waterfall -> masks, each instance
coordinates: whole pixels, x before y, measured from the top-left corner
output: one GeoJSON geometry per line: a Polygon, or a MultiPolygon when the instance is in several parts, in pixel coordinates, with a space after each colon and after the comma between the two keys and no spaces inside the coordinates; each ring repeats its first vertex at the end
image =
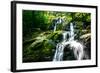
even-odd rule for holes
{"type": "Polygon", "coordinates": [[[68,39],[66,37],[68,33],[69,35],[69,32],[65,31],[67,32],[64,32],[62,33],[63,37],[63,41],[62,42],[57,44],[56,47],[55,55],[54,56],[53,61],[62,61],[63,60],[63,56],[65,44],[66,45],[70,43],[65,41],[68,39]]]}
{"type": "Polygon", "coordinates": [[[54,27],[54,33],[56,30],[56,23],[54,27]]]}
{"type": "Polygon", "coordinates": [[[64,45],[60,43],[58,43],[56,47],[56,51],[54,56],[53,61],[62,61],[63,59],[63,55],[64,45]]]}
{"type": "Polygon", "coordinates": [[[84,54],[84,49],[82,44],[74,40],[74,28],[73,23],[70,23],[70,31],[65,31],[62,33],[63,37],[63,41],[62,42],[57,44],[56,46],[56,50],[54,56],[53,61],[63,61],[63,56],[65,45],[66,47],[69,43],[70,46],[70,49],[73,50],[74,55],[77,60],[81,60],[83,58],[84,54]],[[69,35],[70,36],[69,41],[68,39],[67,37],[66,39],[67,35],[69,35]],[[68,41],[66,41],[67,39],[68,41]]]}
{"type": "Polygon", "coordinates": [[[69,41],[73,41],[74,39],[74,30],[73,23],[70,23],[70,37],[69,41]]]}
{"type": "Polygon", "coordinates": [[[63,22],[62,18],[58,18],[53,20],[54,22],[54,27],[53,31],[55,32],[57,28],[57,25],[62,23],[63,22]]]}
{"type": "Polygon", "coordinates": [[[63,35],[63,42],[66,42],[68,40],[67,36],[69,36],[70,32],[65,31],[61,34],[63,35]]]}
{"type": "Polygon", "coordinates": [[[74,55],[77,60],[81,60],[83,58],[84,54],[84,47],[83,49],[84,46],[80,43],[76,41],[72,41],[70,44],[70,48],[71,47],[70,49],[73,49],[73,51],[74,55]]]}

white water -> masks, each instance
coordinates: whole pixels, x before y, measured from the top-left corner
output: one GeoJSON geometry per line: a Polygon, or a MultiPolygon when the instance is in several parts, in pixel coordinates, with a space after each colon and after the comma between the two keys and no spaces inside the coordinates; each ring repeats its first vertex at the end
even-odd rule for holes
{"type": "Polygon", "coordinates": [[[74,39],[74,30],[73,23],[70,23],[70,41],[73,41],[74,39]]]}
{"type": "Polygon", "coordinates": [[[54,33],[56,30],[56,23],[54,27],[54,33]]]}
{"type": "Polygon", "coordinates": [[[69,35],[69,31],[66,31],[62,33],[63,37],[63,41],[62,42],[57,44],[56,46],[56,50],[54,56],[53,61],[63,61],[63,57],[65,45],[66,47],[69,43],[70,46],[70,49],[72,49],[75,57],[78,61],[79,60],[83,59],[84,54],[84,50],[82,49],[84,49],[82,44],[74,40],[74,30],[73,23],[70,23],[70,33],[69,35]],[[69,40],[65,37],[67,37],[67,33],[70,37],[69,40]],[[68,41],[67,42],[67,40],[68,40],[68,41]]]}
{"type": "Polygon", "coordinates": [[[76,41],[72,41],[70,44],[71,49],[70,47],[71,50],[72,48],[75,58],[78,60],[82,60],[84,55],[84,49],[82,44],[76,41]]]}
{"type": "Polygon", "coordinates": [[[55,25],[54,26],[54,30],[53,31],[55,32],[57,28],[57,24],[61,24],[62,23],[62,19],[60,18],[56,20],[58,21],[54,23],[55,25]]]}
{"type": "Polygon", "coordinates": [[[58,43],[56,47],[56,50],[53,61],[62,61],[63,59],[63,55],[64,45],[60,43],[58,43]]]}
{"type": "Polygon", "coordinates": [[[63,37],[63,42],[66,42],[68,40],[67,36],[71,33],[69,32],[65,31],[62,33],[63,37]]]}

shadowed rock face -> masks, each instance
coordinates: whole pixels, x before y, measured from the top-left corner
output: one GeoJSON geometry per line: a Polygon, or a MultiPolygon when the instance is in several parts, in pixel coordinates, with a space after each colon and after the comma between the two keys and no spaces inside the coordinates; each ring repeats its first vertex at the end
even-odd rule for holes
{"type": "Polygon", "coordinates": [[[86,33],[88,34],[85,34],[81,36],[80,35],[80,39],[85,43],[83,44],[87,47],[84,47],[84,51],[87,53],[84,55],[84,59],[91,59],[91,33],[86,33]]]}

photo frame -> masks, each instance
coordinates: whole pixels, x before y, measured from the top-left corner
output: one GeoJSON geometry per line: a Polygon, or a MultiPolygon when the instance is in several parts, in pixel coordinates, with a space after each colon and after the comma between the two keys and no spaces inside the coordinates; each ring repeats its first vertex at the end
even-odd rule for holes
{"type": "Polygon", "coordinates": [[[78,68],[93,67],[97,67],[97,15],[98,10],[97,6],[83,5],[66,4],[50,3],[37,2],[19,1],[12,1],[11,4],[11,70],[12,72],[31,71],[50,70],[59,69],[67,69],[78,68]]]}

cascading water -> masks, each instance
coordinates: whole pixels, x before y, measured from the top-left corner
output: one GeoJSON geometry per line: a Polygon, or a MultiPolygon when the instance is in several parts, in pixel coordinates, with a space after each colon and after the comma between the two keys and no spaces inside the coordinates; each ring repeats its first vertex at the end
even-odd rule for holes
{"type": "Polygon", "coordinates": [[[55,32],[57,28],[57,25],[62,23],[64,21],[60,18],[58,18],[54,20],[54,30],[53,31],[55,32]]]}
{"type": "Polygon", "coordinates": [[[81,60],[82,59],[84,54],[84,50],[82,49],[84,49],[82,44],[74,40],[74,30],[73,23],[70,23],[70,32],[66,31],[65,31],[62,33],[63,37],[63,41],[62,42],[57,44],[56,46],[56,50],[54,56],[53,61],[62,61],[63,60],[63,56],[65,45],[66,47],[69,43],[70,46],[70,49],[72,49],[75,57],[77,60],[81,60]],[[65,37],[67,37],[68,34],[70,36],[69,40],[65,37]],[[67,40],[69,41],[66,41],[67,40]]]}
{"type": "Polygon", "coordinates": [[[54,26],[54,33],[56,30],[56,23],[54,26]]]}
{"type": "Polygon", "coordinates": [[[82,60],[84,55],[84,49],[82,44],[76,41],[72,41],[70,44],[71,49],[70,47],[71,50],[72,48],[75,58],[78,60],[82,60]]]}
{"type": "Polygon", "coordinates": [[[67,36],[71,33],[69,32],[65,31],[62,33],[63,37],[63,42],[66,42],[68,40],[67,36]]]}
{"type": "Polygon", "coordinates": [[[73,23],[70,23],[70,41],[73,41],[74,39],[74,30],[73,23]]]}
{"type": "Polygon", "coordinates": [[[53,61],[62,61],[63,59],[63,55],[64,45],[60,43],[59,42],[56,46],[56,50],[53,61]]]}

